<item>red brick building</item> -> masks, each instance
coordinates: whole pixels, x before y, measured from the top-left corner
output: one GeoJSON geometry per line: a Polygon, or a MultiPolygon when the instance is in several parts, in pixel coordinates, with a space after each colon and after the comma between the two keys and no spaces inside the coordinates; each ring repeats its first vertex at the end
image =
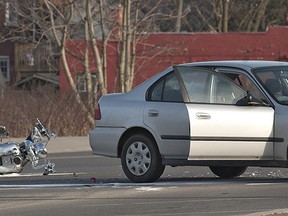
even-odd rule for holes
{"type": "MultiPolygon", "coordinates": [[[[136,62],[134,86],[137,85],[153,75],[172,65],[177,64],[190,62],[214,60],[235,60],[239,59],[248,60],[277,60],[288,61],[288,27],[270,27],[267,32],[259,33],[182,33],[178,34],[172,33],[162,33],[142,35],[141,41],[137,46],[137,57],[136,62]]],[[[108,92],[112,92],[117,91],[117,62],[119,61],[117,53],[118,42],[114,41],[109,43],[108,50],[108,72],[107,76],[108,84],[108,92]]],[[[78,60],[68,55],[69,65],[74,77],[84,72],[83,67],[78,60]]],[[[69,89],[63,69],[60,68],[60,87],[61,91],[66,91],[69,89]]],[[[71,49],[83,50],[84,44],[82,40],[74,41],[66,45],[71,49]]],[[[92,53],[91,56],[91,71],[96,70],[93,64],[92,53]]]]}

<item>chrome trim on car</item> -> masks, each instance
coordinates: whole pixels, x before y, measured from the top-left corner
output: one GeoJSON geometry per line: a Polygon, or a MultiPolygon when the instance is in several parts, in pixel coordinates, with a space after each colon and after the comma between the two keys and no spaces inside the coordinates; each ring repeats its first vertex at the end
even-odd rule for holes
{"type": "Polygon", "coordinates": [[[193,160],[173,159],[169,159],[163,158],[162,160],[162,164],[167,165],[174,167],[181,166],[233,166],[259,166],[276,167],[280,167],[287,168],[288,166],[288,161],[286,160],[193,160]]]}

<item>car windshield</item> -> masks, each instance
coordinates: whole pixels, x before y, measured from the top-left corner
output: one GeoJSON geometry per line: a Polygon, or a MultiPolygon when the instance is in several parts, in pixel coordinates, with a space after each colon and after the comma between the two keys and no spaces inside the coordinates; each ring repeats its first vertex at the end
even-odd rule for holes
{"type": "Polygon", "coordinates": [[[267,91],[275,100],[281,104],[286,105],[288,105],[288,67],[270,67],[268,68],[263,68],[254,70],[254,72],[257,77],[261,82],[264,87],[267,91]]]}

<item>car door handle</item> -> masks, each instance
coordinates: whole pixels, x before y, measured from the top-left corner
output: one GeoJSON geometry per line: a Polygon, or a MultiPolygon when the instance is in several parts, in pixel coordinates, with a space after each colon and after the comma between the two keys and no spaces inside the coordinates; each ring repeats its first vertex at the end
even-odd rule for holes
{"type": "Polygon", "coordinates": [[[156,110],[149,110],[148,113],[149,116],[158,116],[159,112],[156,110]]]}
{"type": "Polygon", "coordinates": [[[209,119],[212,117],[207,113],[199,113],[201,112],[197,113],[196,114],[197,119],[209,119]]]}

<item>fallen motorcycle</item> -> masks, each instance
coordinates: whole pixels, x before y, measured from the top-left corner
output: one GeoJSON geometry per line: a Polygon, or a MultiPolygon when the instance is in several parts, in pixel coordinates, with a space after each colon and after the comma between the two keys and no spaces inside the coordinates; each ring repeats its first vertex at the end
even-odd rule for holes
{"type": "Polygon", "coordinates": [[[56,134],[52,132],[45,128],[37,117],[36,123],[32,131],[26,139],[21,143],[10,141],[2,143],[2,138],[8,137],[9,133],[4,126],[0,126],[0,174],[19,173],[22,171],[24,166],[29,162],[30,162],[33,169],[45,168],[44,169],[43,175],[47,175],[54,172],[55,164],[46,159],[48,153],[46,147],[50,139],[56,137],[56,134]]]}

